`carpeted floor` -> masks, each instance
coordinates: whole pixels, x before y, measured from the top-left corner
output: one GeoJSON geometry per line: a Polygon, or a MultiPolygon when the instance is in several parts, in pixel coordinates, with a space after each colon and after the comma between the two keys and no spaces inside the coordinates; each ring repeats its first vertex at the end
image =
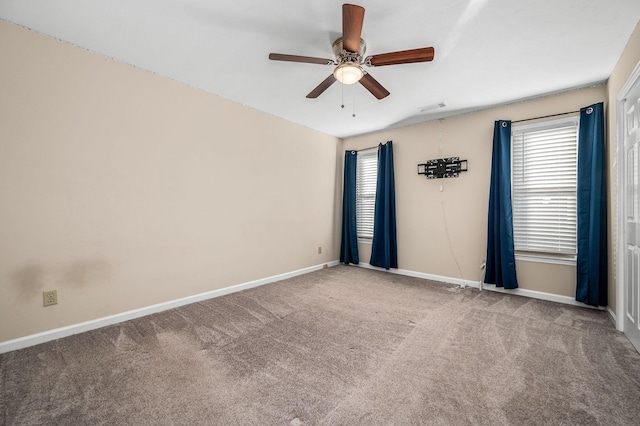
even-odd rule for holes
{"type": "Polygon", "coordinates": [[[342,265],[265,286],[195,304],[18,351],[0,355],[0,425],[28,424],[105,425],[360,425],[465,425],[540,425],[633,425],[640,420],[640,357],[624,335],[616,332],[604,312],[472,289],[451,293],[449,285],[342,265]]]}

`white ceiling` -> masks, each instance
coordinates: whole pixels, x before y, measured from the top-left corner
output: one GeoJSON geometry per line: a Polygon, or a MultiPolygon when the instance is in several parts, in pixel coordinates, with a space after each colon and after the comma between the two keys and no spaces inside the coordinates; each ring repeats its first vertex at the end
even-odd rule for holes
{"type": "Polygon", "coordinates": [[[397,2],[386,0],[361,0],[354,2],[366,8],[362,37],[367,43],[366,55],[431,46],[436,47],[434,62],[388,66],[367,69],[392,95],[378,101],[362,85],[343,86],[337,82],[317,99],[305,99],[306,95],[333,71],[331,66],[271,61],[266,58],[270,52],[332,58],[332,42],[341,35],[341,1],[331,0],[109,0],[0,0],[0,18],[57,38],[98,53],[331,135],[345,137],[422,121],[603,82],[608,78],[640,17],[640,0],[408,0],[397,2]],[[442,102],[447,103],[445,108],[423,113],[418,108],[442,102]],[[345,109],[340,108],[344,96],[345,109]]]}

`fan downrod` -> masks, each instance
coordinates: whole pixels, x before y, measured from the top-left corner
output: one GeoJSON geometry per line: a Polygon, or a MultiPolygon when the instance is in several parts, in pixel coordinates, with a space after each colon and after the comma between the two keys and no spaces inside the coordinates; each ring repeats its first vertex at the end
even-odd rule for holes
{"type": "Polygon", "coordinates": [[[364,56],[366,49],[366,42],[361,38],[359,47],[358,52],[350,52],[345,50],[343,44],[343,38],[341,37],[334,41],[332,46],[336,61],[339,65],[343,63],[350,63],[360,65],[362,64],[362,59],[364,56]]]}

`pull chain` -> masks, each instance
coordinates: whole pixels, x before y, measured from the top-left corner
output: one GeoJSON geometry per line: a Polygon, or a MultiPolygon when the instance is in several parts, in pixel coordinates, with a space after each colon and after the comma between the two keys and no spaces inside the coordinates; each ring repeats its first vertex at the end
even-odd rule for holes
{"type": "MultiPolygon", "coordinates": [[[[355,108],[356,110],[355,101],[355,89],[352,88],[356,85],[350,85],[352,86],[351,93],[353,100],[352,113],[352,117],[356,118],[356,113],[355,108]]],[[[341,84],[341,108],[343,109],[345,108],[344,97],[344,84],[341,84]]]]}
{"type": "Polygon", "coordinates": [[[355,84],[351,85],[353,89],[352,88],[353,105],[352,117],[356,118],[355,107],[355,88],[355,84]]]}

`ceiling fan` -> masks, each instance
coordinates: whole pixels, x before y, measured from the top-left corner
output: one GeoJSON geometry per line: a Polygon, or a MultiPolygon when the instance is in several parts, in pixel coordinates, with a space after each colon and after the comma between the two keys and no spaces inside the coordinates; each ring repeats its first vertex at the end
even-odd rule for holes
{"type": "Polygon", "coordinates": [[[383,86],[368,73],[362,69],[362,64],[371,67],[432,61],[434,57],[434,48],[430,47],[392,52],[365,57],[366,43],[361,39],[361,35],[365,9],[360,6],[349,4],[342,4],[342,36],[333,42],[333,51],[336,59],[326,59],[313,57],[273,53],[269,53],[269,59],[280,61],[310,63],[336,66],[333,73],[329,76],[308,94],[306,98],[317,98],[337,80],[344,84],[352,84],[359,82],[378,99],[382,99],[390,94],[383,86]]]}

